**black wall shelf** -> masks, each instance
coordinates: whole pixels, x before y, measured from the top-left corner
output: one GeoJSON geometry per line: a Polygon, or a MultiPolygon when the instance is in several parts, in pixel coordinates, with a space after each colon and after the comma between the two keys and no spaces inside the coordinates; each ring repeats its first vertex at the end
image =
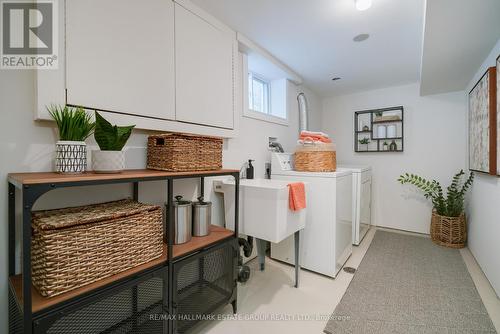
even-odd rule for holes
{"type": "Polygon", "coordinates": [[[358,153],[368,153],[389,152],[391,153],[404,151],[404,110],[403,106],[357,111],[355,112],[354,127],[354,151],[358,153]],[[396,136],[379,138],[377,132],[379,126],[384,126],[387,124],[389,125],[394,124],[396,128],[396,136]],[[364,139],[368,140],[367,144],[359,143],[364,139]],[[387,148],[384,147],[384,143],[387,143],[387,148]],[[369,130],[364,130],[367,126],[369,130]],[[391,148],[391,143],[393,147],[391,148]]]}

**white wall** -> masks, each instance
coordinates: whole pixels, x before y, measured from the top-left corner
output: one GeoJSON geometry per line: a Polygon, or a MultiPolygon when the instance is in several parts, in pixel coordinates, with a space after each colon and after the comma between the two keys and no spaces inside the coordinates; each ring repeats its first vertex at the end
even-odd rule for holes
{"type": "Polygon", "coordinates": [[[322,119],[322,130],[332,135],[337,147],[337,155],[338,163],[371,165],[373,169],[372,211],[373,223],[380,226],[422,233],[429,233],[431,205],[419,192],[410,187],[400,185],[396,180],[401,173],[410,172],[449,184],[451,177],[459,170],[465,168],[464,147],[466,147],[466,135],[465,120],[466,116],[465,99],[463,92],[423,97],[419,97],[419,84],[414,84],[387,88],[348,95],[333,97],[324,100],[322,119]],[[354,111],[396,106],[404,105],[404,153],[354,153],[354,111]]]}
{"type": "MultiPolygon", "coordinates": [[[[0,205],[0,246],[0,264],[1,268],[0,285],[0,333],[7,333],[7,296],[8,292],[7,277],[8,270],[7,217],[7,173],[12,172],[47,171],[53,170],[54,145],[57,138],[52,122],[33,122],[35,89],[32,71],[11,71],[0,71],[0,154],[1,160],[0,169],[0,205]]],[[[290,121],[289,127],[243,117],[240,120],[240,135],[236,138],[225,141],[223,156],[225,168],[239,168],[246,159],[255,159],[256,177],[264,177],[264,162],[270,158],[267,148],[269,136],[278,137],[286,149],[293,149],[298,130],[298,109],[296,99],[297,93],[303,89],[290,83],[288,86],[290,121]]],[[[131,187],[127,185],[104,186],[56,190],[43,196],[37,204],[36,209],[70,206],[116,199],[131,196],[131,187]]],[[[147,131],[134,131],[127,145],[126,160],[127,168],[145,168],[147,131]]],[[[166,199],[166,184],[162,182],[142,183],[140,190],[140,200],[161,205],[166,199]]],[[[197,182],[192,180],[177,180],[174,192],[195,199],[197,192],[197,182]]],[[[321,102],[307,89],[309,99],[312,105],[319,106],[321,102]]],[[[214,220],[221,216],[221,206],[215,204],[214,220]]],[[[89,149],[96,148],[94,139],[88,139],[89,149]]],[[[320,115],[312,117],[318,129],[320,115]]]]}
{"type": "MultiPolygon", "coordinates": [[[[488,279],[496,292],[497,296],[500,296],[500,262],[499,258],[500,250],[500,178],[476,173],[476,178],[471,193],[468,214],[468,246],[488,279]]],[[[500,39],[470,82],[466,90],[467,94],[484,73],[488,67],[495,66],[496,59],[500,54],[500,39]]]]}

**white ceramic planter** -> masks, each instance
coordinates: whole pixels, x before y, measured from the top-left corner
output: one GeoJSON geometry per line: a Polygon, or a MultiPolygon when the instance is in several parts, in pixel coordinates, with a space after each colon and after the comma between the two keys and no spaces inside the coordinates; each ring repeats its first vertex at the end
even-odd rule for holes
{"type": "Polygon", "coordinates": [[[85,172],[87,163],[86,143],[82,141],[58,141],[56,144],[56,151],[55,166],[56,172],[61,173],[76,174],[85,172]]]}
{"type": "Polygon", "coordinates": [[[92,168],[94,172],[101,173],[117,173],[122,172],[125,168],[125,159],[123,151],[110,151],[92,150],[92,168]]]}

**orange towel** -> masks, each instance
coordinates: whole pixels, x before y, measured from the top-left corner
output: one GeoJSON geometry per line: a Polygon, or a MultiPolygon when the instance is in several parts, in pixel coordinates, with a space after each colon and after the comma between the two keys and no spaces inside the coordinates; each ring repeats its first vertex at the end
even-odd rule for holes
{"type": "Polygon", "coordinates": [[[329,143],[333,142],[328,138],[323,136],[317,135],[307,135],[301,134],[299,138],[301,140],[307,141],[311,141],[313,142],[317,141],[325,143],[329,143]]]}
{"type": "Polygon", "coordinates": [[[289,206],[290,210],[294,211],[298,211],[302,209],[306,208],[306,202],[305,187],[304,183],[300,182],[296,182],[298,183],[294,183],[288,184],[289,190],[289,206]]]}

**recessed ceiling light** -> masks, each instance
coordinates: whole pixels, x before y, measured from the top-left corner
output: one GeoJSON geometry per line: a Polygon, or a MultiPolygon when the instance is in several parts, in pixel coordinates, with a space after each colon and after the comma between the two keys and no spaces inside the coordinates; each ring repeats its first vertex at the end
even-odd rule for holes
{"type": "Polygon", "coordinates": [[[333,76],[332,81],[337,81],[341,79],[341,77],[334,77],[333,76]]]}
{"type": "Polygon", "coordinates": [[[361,42],[366,40],[371,36],[368,34],[360,34],[356,36],[353,39],[353,41],[357,42],[361,42]]]}
{"type": "Polygon", "coordinates": [[[357,10],[362,11],[366,10],[370,8],[372,4],[372,0],[353,0],[355,1],[355,5],[357,10]]]}

